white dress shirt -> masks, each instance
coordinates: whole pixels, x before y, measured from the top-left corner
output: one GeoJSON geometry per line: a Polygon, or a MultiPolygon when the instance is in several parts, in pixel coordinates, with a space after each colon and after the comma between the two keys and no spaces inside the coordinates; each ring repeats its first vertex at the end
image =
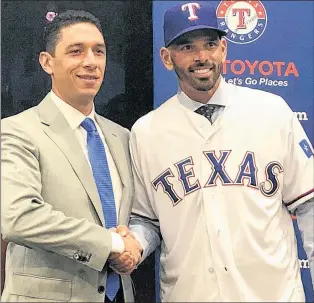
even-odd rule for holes
{"type": "MultiPolygon", "coordinates": [[[[117,216],[118,218],[119,211],[122,195],[122,184],[116,167],[111,154],[107,145],[103,134],[98,124],[95,119],[95,112],[94,105],[90,114],[86,116],[76,109],[61,99],[51,90],[50,96],[54,103],[58,108],[65,118],[70,126],[74,131],[76,137],[83,150],[85,156],[92,170],[88,154],[87,143],[87,131],[80,125],[86,117],[91,118],[94,122],[101,139],[104,145],[109,168],[111,177],[114,196],[117,216]]],[[[121,237],[116,233],[112,233],[112,252],[118,252],[122,253],[124,250],[124,243],[121,237]]]]}

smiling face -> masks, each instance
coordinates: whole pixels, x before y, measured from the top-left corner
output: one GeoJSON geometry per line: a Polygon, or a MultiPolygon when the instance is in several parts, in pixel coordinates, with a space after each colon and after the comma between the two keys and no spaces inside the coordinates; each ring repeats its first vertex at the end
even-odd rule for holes
{"type": "Polygon", "coordinates": [[[77,108],[86,106],[92,103],[95,96],[98,92],[102,83],[104,77],[106,62],[106,48],[103,36],[96,26],[90,23],[78,23],[62,28],[56,45],[54,54],[52,55],[47,52],[40,53],[40,62],[44,70],[51,75],[52,81],[52,89],[56,95],[66,102],[77,108]]]}
{"type": "Polygon", "coordinates": [[[226,58],[226,43],[224,39],[220,39],[217,32],[213,30],[197,30],[182,35],[177,39],[167,48],[161,48],[161,57],[166,68],[170,70],[173,69],[176,73],[182,90],[188,95],[192,91],[195,95],[198,92],[208,92],[218,87],[220,77],[222,68],[222,65],[226,58]]]}

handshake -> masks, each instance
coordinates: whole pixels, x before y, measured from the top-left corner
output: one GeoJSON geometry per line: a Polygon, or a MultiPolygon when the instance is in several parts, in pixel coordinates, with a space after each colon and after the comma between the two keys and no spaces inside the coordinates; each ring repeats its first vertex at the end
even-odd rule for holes
{"type": "Polygon", "coordinates": [[[142,248],[139,242],[135,238],[134,236],[126,226],[119,225],[117,228],[111,228],[110,230],[119,234],[122,238],[124,242],[125,248],[123,253],[111,253],[109,256],[108,261],[112,269],[118,273],[127,275],[131,273],[136,267],[141,258],[142,248]]]}

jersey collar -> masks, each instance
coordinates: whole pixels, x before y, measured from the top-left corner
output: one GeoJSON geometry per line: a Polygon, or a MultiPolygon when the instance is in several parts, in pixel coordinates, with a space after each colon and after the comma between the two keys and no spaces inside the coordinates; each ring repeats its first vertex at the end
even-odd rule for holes
{"type": "MultiPolygon", "coordinates": [[[[213,104],[226,106],[228,105],[230,100],[229,95],[230,84],[226,83],[224,79],[225,78],[222,78],[218,87],[216,91],[212,97],[211,97],[207,103],[208,104],[213,104]]],[[[178,99],[181,105],[190,110],[193,111],[197,110],[199,107],[203,106],[203,104],[199,102],[195,101],[190,98],[179,88],[177,94],[178,99]]]]}

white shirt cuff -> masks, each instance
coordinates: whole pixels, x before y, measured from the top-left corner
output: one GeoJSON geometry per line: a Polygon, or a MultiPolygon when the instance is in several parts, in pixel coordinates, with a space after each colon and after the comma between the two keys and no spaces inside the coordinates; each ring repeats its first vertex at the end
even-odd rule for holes
{"type": "Polygon", "coordinates": [[[118,253],[123,253],[125,249],[125,245],[123,240],[121,236],[117,233],[113,232],[111,232],[112,238],[112,247],[111,252],[118,253]]]}

